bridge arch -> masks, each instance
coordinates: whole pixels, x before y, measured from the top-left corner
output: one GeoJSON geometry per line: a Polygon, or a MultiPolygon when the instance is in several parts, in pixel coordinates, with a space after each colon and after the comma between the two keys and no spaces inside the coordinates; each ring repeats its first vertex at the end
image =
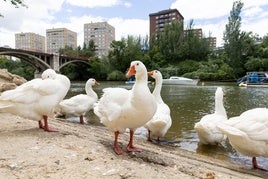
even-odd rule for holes
{"type": "Polygon", "coordinates": [[[59,70],[65,66],[72,63],[83,63],[88,65],[89,66],[90,66],[89,62],[85,61],[77,60],[71,60],[73,61],[66,62],[59,67],[59,70]]]}
{"type": "Polygon", "coordinates": [[[48,68],[51,68],[50,65],[45,62],[41,59],[33,55],[22,52],[5,51],[1,52],[0,51],[0,55],[7,55],[11,56],[16,57],[25,61],[32,65],[39,71],[43,71],[48,68]]]}
{"type": "Polygon", "coordinates": [[[27,62],[32,65],[36,68],[36,73],[40,73],[48,68],[51,68],[57,71],[61,68],[69,64],[70,63],[82,62],[87,64],[90,65],[90,60],[88,57],[74,56],[56,53],[50,54],[52,53],[46,53],[42,52],[25,50],[21,49],[14,49],[10,48],[0,47],[0,55],[6,55],[14,57],[16,57],[27,62]]]}

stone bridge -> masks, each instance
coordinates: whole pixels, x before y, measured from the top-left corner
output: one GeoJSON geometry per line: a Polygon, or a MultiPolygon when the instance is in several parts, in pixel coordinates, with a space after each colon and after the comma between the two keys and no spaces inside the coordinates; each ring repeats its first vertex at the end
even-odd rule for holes
{"type": "Polygon", "coordinates": [[[52,54],[40,52],[25,50],[0,47],[0,56],[9,56],[16,57],[22,60],[26,61],[35,67],[37,71],[37,73],[41,73],[42,72],[48,68],[54,69],[55,71],[59,71],[61,68],[70,63],[80,62],[88,64],[90,59],[86,57],[73,56],[58,54],[56,53],[52,54]]]}

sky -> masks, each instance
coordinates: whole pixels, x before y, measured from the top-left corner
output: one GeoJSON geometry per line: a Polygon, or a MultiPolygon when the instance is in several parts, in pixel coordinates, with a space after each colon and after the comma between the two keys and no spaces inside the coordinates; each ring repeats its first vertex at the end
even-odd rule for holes
{"type": "MultiPolygon", "coordinates": [[[[83,32],[84,24],[92,22],[106,22],[115,27],[115,37],[117,41],[129,35],[144,37],[149,34],[149,14],[168,9],[176,9],[181,13],[184,18],[184,25],[186,27],[192,19],[194,23],[194,28],[201,28],[205,37],[217,37],[217,46],[219,47],[223,45],[222,37],[233,5],[233,0],[45,0],[41,1],[33,0],[23,0],[28,8],[21,7],[17,8],[7,1],[0,0],[0,13],[5,17],[0,17],[0,46],[7,45],[15,49],[15,34],[23,32],[32,32],[41,35],[46,36],[46,29],[57,28],[66,28],[78,33],[78,45],[83,46],[83,32]]],[[[244,4],[241,14],[242,20],[241,30],[257,34],[261,37],[268,34],[268,0],[241,0],[244,4]]]]}

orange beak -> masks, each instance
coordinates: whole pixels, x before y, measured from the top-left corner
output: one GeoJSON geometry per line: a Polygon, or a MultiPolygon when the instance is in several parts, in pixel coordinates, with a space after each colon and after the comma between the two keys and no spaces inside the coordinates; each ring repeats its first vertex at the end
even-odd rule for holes
{"type": "Polygon", "coordinates": [[[131,66],[126,74],[126,78],[130,78],[132,76],[136,74],[136,71],[134,66],[131,66]]]}
{"type": "Polygon", "coordinates": [[[154,71],[151,71],[147,73],[149,76],[152,76],[154,71]]]}
{"type": "Polygon", "coordinates": [[[95,80],[95,85],[100,85],[100,83],[99,82],[95,80]]]}

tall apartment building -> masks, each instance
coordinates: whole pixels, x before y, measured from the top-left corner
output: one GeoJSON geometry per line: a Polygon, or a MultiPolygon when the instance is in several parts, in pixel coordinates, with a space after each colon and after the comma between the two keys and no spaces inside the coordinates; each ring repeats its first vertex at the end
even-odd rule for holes
{"type": "Polygon", "coordinates": [[[84,42],[87,46],[90,40],[93,40],[96,47],[96,53],[99,57],[106,56],[107,56],[110,49],[110,45],[115,38],[115,28],[107,23],[108,22],[99,22],[95,23],[90,23],[84,24],[84,42]]]}
{"type": "Polygon", "coordinates": [[[165,24],[169,24],[174,21],[178,21],[183,23],[184,19],[184,18],[177,9],[167,9],[169,10],[164,10],[154,13],[149,14],[150,26],[150,36],[151,36],[156,33],[162,31],[164,28],[165,24]]]}
{"type": "Polygon", "coordinates": [[[72,31],[65,28],[55,28],[51,29],[47,29],[46,32],[46,36],[47,44],[46,42],[47,49],[47,53],[54,53],[58,52],[60,48],[64,48],[66,46],[73,47],[71,48],[76,49],[77,47],[77,33],[72,31]]]}
{"type": "Polygon", "coordinates": [[[45,37],[41,35],[30,32],[25,33],[21,32],[23,33],[16,33],[15,36],[15,47],[16,49],[20,49],[34,51],[41,52],[45,52],[45,37]]]}

